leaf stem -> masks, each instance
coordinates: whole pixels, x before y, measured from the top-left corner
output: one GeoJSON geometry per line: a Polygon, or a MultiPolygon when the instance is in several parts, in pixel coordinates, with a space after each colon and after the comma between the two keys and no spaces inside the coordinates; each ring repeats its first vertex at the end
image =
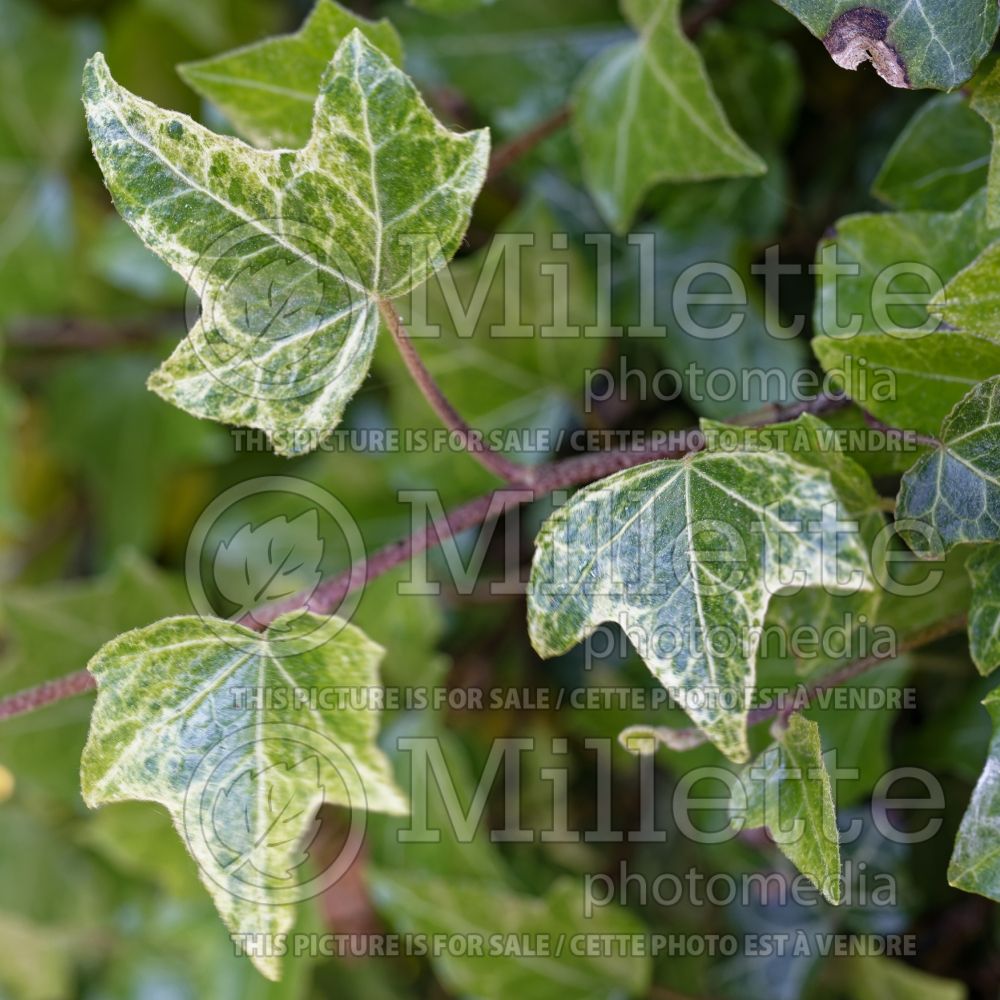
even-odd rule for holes
{"type": "Polygon", "coordinates": [[[56,679],[22,691],[0,700],[0,720],[7,719],[26,714],[46,706],[83,693],[95,687],[95,682],[88,670],[84,668],[56,679]]]}
{"type": "Polygon", "coordinates": [[[461,439],[466,450],[489,471],[511,485],[524,486],[533,484],[535,480],[534,470],[511,461],[488,446],[480,433],[473,430],[461,417],[444,394],[420,358],[393,303],[380,299],[380,310],[411,376],[432,408],[446,426],[461,439]]]}

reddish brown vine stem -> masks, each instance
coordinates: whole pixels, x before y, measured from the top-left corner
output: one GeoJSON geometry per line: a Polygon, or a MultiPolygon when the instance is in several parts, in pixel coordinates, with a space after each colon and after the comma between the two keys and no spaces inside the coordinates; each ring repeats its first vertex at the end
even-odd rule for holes
{"type": "Polygon", "coordinates": [[[458,436],[467,452],[489,471],[511,485],[530,485],[534,483],[535,477],[531,469],[511,461],[501,454],[491,449],[480,434],[472,429],[461,417],[441,390],[419,356],[403,324],[398,312],[392,303],[382,299],[379,304],[381,313],[411,376],[429,404],[448,429],[458,436]]]}
{"type": "MultiPolygon", "coordinates": [[[[579,456],[540,467],[534,487],[502,488],[460,506],[418,532],[385,546],[366,561],[364,574],[352,567],[323,582],[314,591],[262,607],[240,622],[260,631],[282,614],[305,607],[317,614],[333,614],[344,597],[365,583],[410,560],[415,554],[433,547],[462,532],[500,516],[508,510],[557,490],[594,481],[615,472],[654,460],[679,457],[702,448],[701,436],[695,428],[680,434],[677,441],[646,449],[611,451],[579,456]]],[[[94,685],[88,671],[82,670],[0,700],[0,720],[18,716],[91,689],[94,685]]],[[[789,419],[806,412],[819,415],[847,406],[850,400],[823,394],[812,401],[787,407],[769,406],[748,417],[743,424],[761,425],[789,419]]]]}

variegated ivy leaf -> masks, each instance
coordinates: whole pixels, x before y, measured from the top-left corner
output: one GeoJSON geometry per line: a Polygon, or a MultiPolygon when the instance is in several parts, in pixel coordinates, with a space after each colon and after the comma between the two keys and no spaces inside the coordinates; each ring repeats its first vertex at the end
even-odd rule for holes
{"type": "Polygon", "coordinates": [[[85,75],[84,98],[95,153],[118,209],[146,244],[184,277],[200,300],[200,314],[189,335],[150,379],[149,386],[167,400],[198,416],[266,430],[281,455],[312,449],[339,422],[343,409],[367,374],[378,328],[378,300],[404,294],[452,255],[462,239],[474,201],[485,177],[489,143],[486,131],[454,135],[437,122],[405,75],[355,29],[340,45],[323,79],[309,142],[301,151],[260,151],[135,97],[113,81],[102,56],[92,58],[85,75]],[[441,253],[427,254],[428,239],[441,253]],[[415,254],[411,235],[423,248],[415,254]]]}
{"type": "MultiPolygon", "coordinates": [[[[834,430],[813,415],[803,414],[793,421],[761,428],[736,427],[705,420],[701,422],[707,449],[711,451],[740,449],[784,452],[804,464],[828,472],[833,486],[847,516],[858,523],[860,540],[869,563],[873,542],[886,523],[880,499],[867,472],[845,452],[834,430]]],[[[853,641],[862,625],[875,615],[881,596],[881,589],[861,590],[853,594],[835,594],[821,587],[785,598],[779,597],[769,607],[769,620],[783,622],[790,635],[799,624],[808,623],[825,634],[826,627],[853,625],[852,642],[844,651],[844,657],[864,655],[864,650],[854,648],[853,641]]],[[[804,670],[816,670],[833,665],[830,657],[817,655],[801,663],[804,670]]]]}
{"type": "Polygon", "coordinates": [[[976,548],[967,561],[966,566],[972,586],[971,604],[969,610],[968,636],[971,656],[981,674],[988,675],[1000,666],[1000,545],[989,545],[976,548]]]}
{"type": "Polygon", "coordinates": [[[319,0],[297,33],[273,38],[204,60],[178,65],[178,73],[193,89],[220,108],[242,136],[258,146],[300,148],[309,141],[313,119],[313,110],[323,76],[338,45],[356,27],[370,42],[398,64],[402,64],[402,46],[396,31],[386,19],[371,23],[330,0],[319,0]]]}
{"type": "Polygon", "coordinates": [[[960,826],[948,870],[948,882],[955,887],[1000,901],[1000,689],[994,689],[983,702],[993,722],[994,734],[985,765],[960,826]]]}
{"type": "Polygon", "coordinates": [[[778,452],[709,452],[674,461],[659,461],[621,472],[583,489],[545,522],[537,538],[529,591],[529,631],[534,648],[546,658],[566,651],[606,621],[618,622],[649,668],[711,740],[734,761],[747,759],[746,718],[764,617],[772,594],[821,585],[842,594],[874,586],[863,547],[844,519],[829,474],[778,452]]]}
{"type": "Polygon", "coordinates": [[[709,81],[698,52],[683,34],[679,17],[680,0],[621,0],[622,11],[638,33],[637,39],[607,49],[586,69],[577,86],[573,102],[573,129],[581,152],[586,183],[606,220],[619,232],[627,231],[646,192],[656,183],[762,174],[766,168],[764,161],[741,140],[729,123],[709,81]]]}
{"type": "MultiPolygon", "coordinates": [[[[291,930],[297,901],[316,895],[332,872],[309,855],[320,829],[316,809],[324,802],[350,807],[353,827],[365,809],[402,815],[408,806],[393,780],[390,764],[376,745],[377,711],[353,704],[320,713],[313,696],[316,691],[374,689],[382,650],[359,630],[340,621],[295,613],[277,619],[263,636],[233,623],[190,616],[173,618],[122,635],[106,644],[88,664],[99,688],[81,768],[82,792],[89,807],[129,800],[150,800],[165,805],[199,868],[199,873],[232,935],[280,935],[291,930]]],[[[262,948],[252,959],[265,976],[276,980],[281,972],[276,949],[262,948]]]]}
{"type": "Polygon", "coordinates": [[[842,892],[839,841],[831,782],[822,754],[819,726],[796,713],[791,717],[787,728],[777,736],[776,741],[742,772],[741,785],[746,800],[730,804],[731,822],[742,828],[766,827],[772,840],[792,863],[815,884],[830,903],[839,904],[842,892]]]}
{"type": "Polygon", "coordinates": [[[919,460],[903,477],[897,503],[897,520],[916,519],[935,529],[933,537],[917,531],[903,533],[917,554],[932,555],[963,542],[1000,542],[1000,377],[995,376],[978,385],[957,404],[941,426],[939,446],[919,460]]]}
{"type": "Polygon", "coordinates": [[[977,84],[973,92],[970,102],[971,109],[981,115],[992,130],[993,141],[987,183],[987,221],[991,227],[1000,226],[1000,62],[981,79],[977,78],[977,84]]]}
{"type": "Polygon", "coordinates": [[[791,12],[823,43],[836,63],[847,69],[854,69],[869,60],[880,76],[894,87],[952,90],[970,78],[981,60],[989,53],[1000,22],[997,6],[990,0],[875,0],[869,5],[857,5],[845,0],[775,0],[778,4],[791,12]]]}

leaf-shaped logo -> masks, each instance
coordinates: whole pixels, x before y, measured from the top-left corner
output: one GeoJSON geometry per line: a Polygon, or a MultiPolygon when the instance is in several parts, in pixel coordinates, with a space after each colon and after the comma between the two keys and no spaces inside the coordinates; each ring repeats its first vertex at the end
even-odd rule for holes
{"type": "Polygon", "coordinates": [[[242,617],[258,606],[316,588],[321,578],[320,566],[325,547],[319,528],[318,510],[312,509],[289,521],[285,516],[278,516],[256,527],[248,523],[236,530],[228,540],[219,543],[214,562],[214,578],[220,594],[240,608],[236,617],[242,617]]]}
{"type": "Polygon", "coordinates": [[[318,755],[308,755],[291,764],[285,761],[276,762],[259,770],[248,768],[241,770],[231,782],[220,790],[212,803],[211,821],[214,834],[225,855],[218,859],[223,870],[243,882],[258,883],[262,880],[283,885],[298,884],[298,874],[308,860],[310,847],[317,835],[321,824],[317,815],[307,816],[306,811],[315,808],[324,793],[318,755]]]}

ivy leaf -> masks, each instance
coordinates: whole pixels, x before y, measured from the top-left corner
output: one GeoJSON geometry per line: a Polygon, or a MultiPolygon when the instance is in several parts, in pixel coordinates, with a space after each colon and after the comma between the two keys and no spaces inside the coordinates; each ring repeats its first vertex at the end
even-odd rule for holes
{"type": "Polygon", "coordinates": [[[567,94],[588,62],[610,44],[629,35],[609,0],[576,0],[571,4],[540,4],[532,0],[504,0],[500,3],[480,4],[473,17],[435,17],[411,7],[396,7],[392,18],[406,40],[407,64],[415,79],[427,88],[446,88],[460,94],[496,132],[513,138],[566,107],[567,94]]]}
{"type": "Polygon", "coordinates": [[[1000,279],[1000,241],[989,246],[974,260],[952,278],[947,284],[929,303],[929,311],[951,328],[965,331],[1000,343],[1000,295],[997,291],[997,284],[1000,279]]]}
{"type": "Polygon", "coordinates": [[[655,183],[762,174],[766,169],[764,161],[745,144],[731,127],[711,86],[696,48],[684,37],[679,17],[680,0],[621,0],[623,13],[640,37],[603,52],[585,71],[576,88],[573,101],[573,128],[582,156],[586,182],[606,220],[621,234],[628,229],[646,193],[655,183]]]}
{"type": "MultiPolygon", "coordinates": [[[[189,617],[171,618],[120,636],[104,646],[88,664],[99,688],[81,768],[83,797],[90,807],[135,799],[160,803],[169,810],[226,925],[233,934],[283,934],[294,922],[295,891],[312,877],[298,871],[307,853],[317,807],[323,802],[398,814],[406,812],[406,801],[393,782],[389,763],[376,745],[377,712],[354,704],[321,714],[308,701],[299,709],[291,696],[296,689],[374,688],[382,650],[359,630],[340,621],[295,613],[279,618],[263,636],[230,622],[189,617]],[[316,630],[330,620],[339,631],[317,646],[316,630]]],[[[265,977],[278,979],[279,960],[271,954],[253,957],[265,977]]]]}
{"type": "Polygon", "coordinates": [[[989,128],[970,106],[968,96],[958,93],[937,95],[926,101],[908,122],[893,144],[872,185],[872,193],[893,208],[904,210],[954,211],[981,188],[986,181],[990,158],[991,139],[989,128]]]}
{"type": "Polygon", "coordinates": [[[965,565],[972,585],[968,630],[971,657],[982,675],[989,675],[1000,665],[1000,545],[990,545],[975,548],[965,565]]]}
{"type": "Polygon", "coordinates": [[[985,193],[980,191],[954,212],[934,212],[862,213],[838,219],[832,234],[818,245],[815,269],[818,286],[814,319],[815,330],[827,336],[848,336],[898,329],[915,332],[935,331],[939,323],[928,311],[928,305],[939,288],[975,259],[994,237],[985,223],[985,193]]]}
{"type": "MultiPolygon", "coordinates": [[[[679,306],[674,290],[689,268],[710,260],[730,267],[750,288],[754,287],[746,247],[733,232],[704,222],[694,233],[678,234],[670,224],[651,229],[648,235],[656,242],[652,265],[653,323],[666,329],[641,333],[654,338],[666,368],[691,375],[678,380],[690,405],[699,415],[725,420],[772,403],[789,402],[790,387],[807,363],[806,347],[800,340],[781,339],[770,335],[762,303],[750,293],[741,305],[725,305],[732,287],[724,273],[703,274],[696,285],[703,299],[679,306]],[[759,380],[749,383],[740,376],[748,368],[783,374],[782,378],[759,380]],[[740,325],[724,337],[700,336],[697,327],[713,331],[736,319],[740,325]],[[713,386],[726,385],[729,378],[741,391],[727,392],[713,391],[713,386]]],[[[642,265],[633,251],[616,264],[620,287],[615,292],[643,325],[642,299],[648,278],[642,274],[642,265]]]]}
{"type": "Polygon", "coordinates": [[[948,870],[948,882],[955,887],[1000,901],[1000,839],[997,834],[1000,823],[1000,690],[993,690],[983,701],[993,723],[994,732],[985,767],[973,792],[970,803],[959,828],[948,870]]]}
{"type": "Polygon", "coordinates": [[[94,150],[120,212],[148,246],[185,277],[201,299],[201,317],[170,358],[150,377],[149,388],[194,415],[267,430],[278,453],[288,455],[310,449],[339,422],[343,409],[367,373],[378,327],[378,299],[403,295],[457,250],[485,175],[489,143],[486,131],[454,135],[436,121],[407,77],[356,30],[341,44],[324,78],[309,144],[299,152],[257,150],[138,99],[113,81],[102,56],[92,58],[85,73],[84,98],[94,150]],[[434,239],[439,255],[414,254],[408,234],[434,239]]]}
{"type": "Polygon", "coordinates": [[[992,130],[992,154],[990,159],[987,186],[987,222],[992,227],[1000,226],[1000,62],[982,79],[978,81],[970,101],[970,108],[982,117],[992,130]]]}
{"type": "Polygon", "coordinates": [[[933,975],[916,968],[904,962],[876,955],[855,955],[837,963],[838,968],[846,971],[845,979],[854,1000],[966,1000],[967,990],[962,982],[933,975]]]}
{"type": "Polygon", "coordinates": [[[747,760],[746,723],[748,693],[753,689],[761,628],[771,595],[786,588],[792,572],[800,586],[825,586],[842,593],[874,586],[863,549],[853,533],[837,541],[838,502],[828,473],[802,465],[785,454],[710,452],[675,461],[660,461],[617,473],[582,490],[545,522],[537,539],[529,589],[528,623],[532,645],[545,658],[563,653],[607,621],[617,621],[653,673],[719,749],[734,760],[747,760]]]}
{"type": "Polygon", "coordinates": [[[49,15],[41,6],[19,0],[0,0],[0,82],[7,97],[0,109],[0,198],[4,235],[0,247],[0,317],[71,312],[86,296],[76,256],[80,251],[68,173],[82,140],[76,96],[80,71],[87,53],[96,46],[93,29],[49,15]]]}
{"type": "Polygon", "coordinates": [[[332,0],[319,0],[299,31],[289,35],[272,38],[212,58],[178,65],[178,73],[198,93],[219,107],[241,135],[256,145],[267,148],[283,147],[300,148],[309,141],[313,118],[313,109],[325,70],[338,46],[355,29],[360,30],[369,41],[397,64],[402,64],[402,45],[396,32],[388,20],[370,21],[356,15],[332,0]]]}
{"type": "Polygon", "coordinates": [[[796,16],[824,44],[836,64],[852,70],[869,60],[882,79],[896,87],[951,90],[971,77],[980,61],[989,53],[1000,22],[995,4],[981,0],[874,0],[871,5],[850,7],[839,0],[775,0],[778,4],[796,16]]]}
{"type": "MultiPolygon", "coordinates": [[[[868,474],[841,448],[834,431],[815,416],[804,414],[793,421],[762,428],[738,427],[702,420],[708,450],[733,450],[737,448],[767,452],[774,450],[790,455],[803,464],[829,473],[832,485],[848,517],[857,521],[867,560],[873,542],[885,523],[879,496],[868,474]]],[[[770,619],[783,622],[790,635],[799,624],[809,623],[825,635],[827,626],[842,626],[848,621],[854,623],[854,633],[875,614],[882,593],[876,588],[839,596],[820,587],[786,597],[778,596],[770,605],[768,613],[770,619]]],[[[813,671],[834,665],[827,656],[814,656],[808,662],[808,668],[813,671]]],[[[844,657],[864,655],[865,650],[856,650],[844,649],[844,657]]]]}
{"type": "Polygon", "coordinates": [[[839,904],[841,897],[841,865],[835,805],[830,780],[822,754],[819,726],[796,713],[774,743],[743,771],[741,783],[747,799],[731,806],[731,824],[753,828],[766,827],[771,838],[787,858],[816,885],[831,904],[839,904]]]}
{"type": "Polygon", "coordinates": [[[482,6],[492,4],[496,0],[407,0],[410,5],[430,13],[450,15],[466,13],[482,6]]]}
{"type": "Polygon", "coordinates": [[[372,879],[374,900],[400,932],[432,938],[457,935],[482,935],[482,940],[532,940],[552,952],[543,960],[518,954],[516,947],[500,949],[486,955],[443,950],[434,963],[442,982],[451,994],[495,1000],[513,995],[526,1000],[548,1000],[555,995],[571,996],[576,1000],[601,1000],[605,998],[644,995],[650,986],[651,962],[648,956],[607,953],[599,955],[568,945],[578,935],[641,935],[642,927],[624,908],[602,908],[585,917],[579,887],[570,879],[557,880],[543,900],[518,894],[504,887],[475,880],[437,877],[424,873],[376,872],[372,879]]]}
{"type": "MultiPolygon", "coordinates": [[[[919,460],[903,477],[897,503],[897,519],[914,518],[934,528],[947,549],[964,542],[1000,542],[1000,405],[1000,377],[995,376],[978,385],[957,404],[942,424],[939,446],[919,460]]],[[[932,555],[936,546],[920,533],[908,532],[905,537],[918,554],[932,555]]]]}
{"type": "Polygon", "coordinates": [[[834,374],[852,400],[890,426],[936,435],[942,422],[967,392],[984,378],[1000,372],[1000,345],[975,337],[948,332],[914,336],[901,331],[856,336],[850,339],[819,337],[812,341],[814,352],[826,371],[834,374]]]}

